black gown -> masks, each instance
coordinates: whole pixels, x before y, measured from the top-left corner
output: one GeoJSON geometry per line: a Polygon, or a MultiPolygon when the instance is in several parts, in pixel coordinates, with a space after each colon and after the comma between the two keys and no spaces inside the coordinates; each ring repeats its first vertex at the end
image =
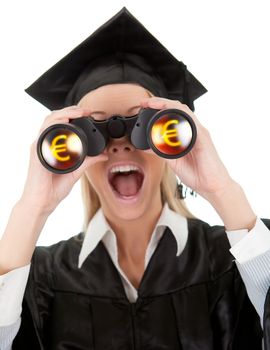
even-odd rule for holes
{"type": "MultiPolygon", "coordinates": [[[[262,349],[262,336],[265,340],[265,350],[270,350],[270,337],[261,330],[259,316],[249,299],[243,282],[235,264],[234,258],[229,251],[230,246],[223,226],[210,226],[199,219],[188,219],[188,238],[187,243],[181,255],[176,257],[177,244],[172,232],[167,227],[146,269],[138,289],[138,300],[134,303],[129,303],[118,271],[112,261],[102,241],[97,246],[83,263],[82,267],[78,269],[78,258],[81,248],[82,232],[71,238],[47,247],[36,246],[33,258],[23,303],[21,327],[13,343],[13,350],[28,349],[64,350],[68,349],[93,350],[174,350],[178,349],[189,350],[250,350],[262,349]]],[[[270,293],[269,291],[265,314],[265,325],[270,326],[270,293]]],[[[270,228],[270,219],[263,219],[264,223],[270,228]]]]}
{"type": "Polygon", "coordinates": [[[265,302],[264,319],[264,346],[266,350],[270,349],[270,288],[269,288],[267,293],[265,302]]]}

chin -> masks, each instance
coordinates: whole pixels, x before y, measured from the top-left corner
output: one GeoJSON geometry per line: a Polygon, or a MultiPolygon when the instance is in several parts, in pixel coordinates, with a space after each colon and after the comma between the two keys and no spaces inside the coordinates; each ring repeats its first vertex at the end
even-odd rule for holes
{"type": "Polygon", "coordinates": [[[105,207],[107,207],[105,213],[111,217],[111,219],[116,220],[125,220],[129,221],[138,219],[144,215],[147,209],[147,206],[145,202],[141,203],[137,203],[132,205],[129,202],[128,206],[126,203],[116,203],[112,206],[111,202],[110,204],[105,207]]]}

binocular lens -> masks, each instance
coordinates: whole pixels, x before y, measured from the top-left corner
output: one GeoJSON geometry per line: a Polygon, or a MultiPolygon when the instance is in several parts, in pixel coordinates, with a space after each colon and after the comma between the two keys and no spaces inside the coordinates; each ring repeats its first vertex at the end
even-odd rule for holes
{"type": "Polygon", "coordinates": [[[40,141],[39,145],[38,150],[39,157],[46,168],[48,168],[54,172],[59,173],[63,173],[68,172],[74,170],[79,167],[85,158],[83,145],[81,139],[75,131],[66,128],[62,126],[63,127],[56,127],[54,126],[44,134],[40,141]]]}
{"type": "Polygon", "coordinates": [[[154,121],[151,127],[150,137],[152,145],[156,148],[158,154],[164,157],[168,157],[175,158],[186,152],[191,143],[193,139],[193,133],[191,125],[185,117],[179,114],[175,113],[167,113],[162,115],[154,121]]]}

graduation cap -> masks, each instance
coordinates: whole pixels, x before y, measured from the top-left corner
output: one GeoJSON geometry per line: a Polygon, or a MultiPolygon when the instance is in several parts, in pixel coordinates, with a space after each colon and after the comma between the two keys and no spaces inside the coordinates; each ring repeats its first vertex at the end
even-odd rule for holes
{"type": "Polygon", "coordinates": [[[189,72],[185,64],[179,61],[127,10],[124,6],[120,11],[47,71],[24,91],[51,110],[61,109],[65,106],[76,104],[87,93],[101,86],[116,83],[137,83],[150,91],[156,96],[177,100],[188,105],[190,109],[194,111],[193,101],[206,92],[206,88],[189,72]]]}

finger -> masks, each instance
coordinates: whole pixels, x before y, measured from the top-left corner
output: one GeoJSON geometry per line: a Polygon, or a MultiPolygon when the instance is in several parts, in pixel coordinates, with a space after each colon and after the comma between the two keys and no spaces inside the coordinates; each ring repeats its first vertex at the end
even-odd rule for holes
{"type": "Polygon", "coordinates": [[[90,109],[82,108],[72,108],[74,109],[65,110],[61,110],[53,112],[53,113],[46,117],[39,131],[39,135],[40,134],[47,128],[52,125],[60,123],[60,124],[64,123],[68,123],[72,119],[77,119],[83,117],[90,116],[91,112],[90,109]]]}
{"type": "Polygon", "coordinates": [[[160,97],[149,97],[151,98],[146,98],[141,101],[141,104],[143,108],[150,108],[163,109],[176,108],[185,112],[194,120],[195,124],[198,128],[203,127],[203,126],[200,122],[197,117],[186,104],[184,104],[178,100],[172,100],[160,97]]]}
{"type": "Polygon", "coordinates": [[[39,135],[40,134],[46,129],[53,125],[60,124],[68,124],[69,122],[69,118],[65,117],[67,118],[62,117],[62,118],[49,119],[45,120],[41,127],[39,131],[39,135]]]}
{"type": "MultiPolygon", "coordinates": [[[[79,105],[73,105],[65,107],[61,109],[58,110],[68,110],[69,110],[81,108],[79,105]]],[[[57,111],[57,110],[52,110],[52,112],[57,111]]]]}
{"type": "Polygon", "coordinates": [[[165,101],[164,100],[163,98],[155,97],[148,97],[150,98],[145,98],[140,101],[140,105],[144,108],[148,108],[147,107],[151,108],[151,106],[155,104],[156,105],[163,105],[165,101]]]}
{"type": "Polygon", "coordinates": [[[77,118],[81,116],[87,116],[91,114],[91,110],[88,108],[76,107],[76,106],[73,108],[66,108],[59,110],[51,111],[53,112],[44,119],[47,120],[51,120],[59,118],[64,118],[73,119],[77,118]]]}
{"type": "Polygon", "coordinates": [[[176,108],[181,109],[185,111],[188,111],[192,113],[188,106],[182,103],[178,100],[174,100],[168,99],[161,97],[149,97],[151,98],[146,98],[142,100],[141,99],[141,104],[143,107],[158,108],[176,108]]]}

